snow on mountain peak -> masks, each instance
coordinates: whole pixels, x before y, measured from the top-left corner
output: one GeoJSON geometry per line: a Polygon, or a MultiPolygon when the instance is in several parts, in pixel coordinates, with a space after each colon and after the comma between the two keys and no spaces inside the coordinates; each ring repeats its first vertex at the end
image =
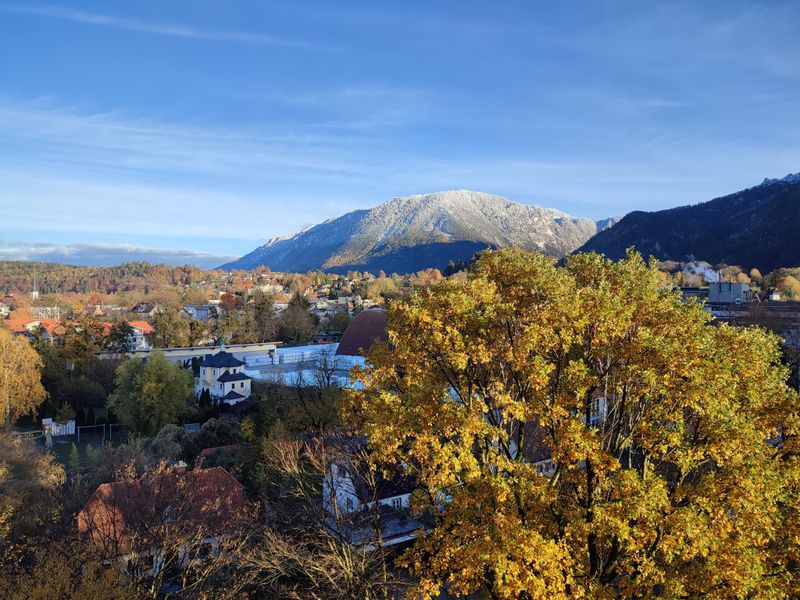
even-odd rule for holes
{"type": "Polygon", "coordinates": [[[763,182],[759,185],[764,186],[771,185],[779,183],[800,183],[800,172],[792,174],[791,173],[780,179],[776,178],[765,178],[763,182]]]}
{"type": "Polygon", "coordinates": [[[353,211],[290,235],[273,238],[263,246],[239,260],[228,264],[226,268],[252,268],[260,264],[268,264],[275,270],[305,271],[320,268],[344,268],[348,265],[415,270],[446,259],[450,250],[471,254],[485,247],[519,247],[539,250],[551,256],[563,256],[581,245],[597,231],[598,225],[594,221],[574,217],[559,210],[514,202],[501,196],[464,189],[458,189],[425,194],[395,197],[373,208],[353,211]]]}
{"type": "MultiPolygon", "coordinates": [[[[316,226],[315,224],[308,224],[299,230],[293,233],[285,234],[271,238],[263,245],[264,249],[270,247],[280,242],[290,240],[300,236],[316,226]]],[[[329,219],[328,221],[333,220],[329,219]]]]}

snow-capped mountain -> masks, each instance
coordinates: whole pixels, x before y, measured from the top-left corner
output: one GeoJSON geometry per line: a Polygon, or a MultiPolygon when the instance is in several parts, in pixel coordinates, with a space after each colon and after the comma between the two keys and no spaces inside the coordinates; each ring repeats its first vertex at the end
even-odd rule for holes
{"type": "Polygon", "coordinates": [[[458,190],[394,198],[372,209],[354,211],[291,235],[274,239],[238,260],[222,265],[223,269],[251,269],[264,264],[277,271],[304,271],[322,269],[340,272],[348,270],[367,270],[405,273],[429,267],[442,268],[451,260],[467,260],[477,251],[490,247],[518,246],[558,257],[569,253],[588,240],[595,232],[612,224],[615,219],[607,219],[599,222],[575,217],[554,209],[516,203],[499,196],[467,190],[458,190]]]}

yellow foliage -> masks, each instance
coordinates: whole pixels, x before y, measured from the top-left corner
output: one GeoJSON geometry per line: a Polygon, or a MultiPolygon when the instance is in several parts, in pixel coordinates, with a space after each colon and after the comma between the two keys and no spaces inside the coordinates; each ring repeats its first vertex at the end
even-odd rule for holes
{"type": "Polygon", "coordinates": [[[34,414],[37,408],[46,398],[46,392],[41,382],[41,370],[43,366],[41,358],[26,338],[13,336],[8,330],[0,328],[0,424],[14,423],[21,416],[34,414]]]}
{"type": "Polygon", "coordinates": [[[800,472],[796,442],[800,417],[797,395],[786,384],[788,372],[781,364],[778,339],[762,330],[712,326],[705,310],[663,287],[660,276],[634,252],[615,264],[595,254],[576,255],[562,269],[543,256],[516,250],[483,253],[467,279],[448,280],[393,305],[389,317],[389,344],[373,347],[366,367],[355,372],[364,389],[351,394],[351,405],[378,460],[412,471],[428,494],[415,495],[416,508],[435,515],[436,525],[405,557],[421,583],[414,593],[433,598],[444,588],[452,595],[484,591],[494,598],[559,598],[791,596],[800,592],[793,562],[799,559],[800,472]],[[555,460],[552,475],[542,476],[526,459],[538,445],[555,460]],[[606,408],[597,413],[598,398],[606,408]]]}

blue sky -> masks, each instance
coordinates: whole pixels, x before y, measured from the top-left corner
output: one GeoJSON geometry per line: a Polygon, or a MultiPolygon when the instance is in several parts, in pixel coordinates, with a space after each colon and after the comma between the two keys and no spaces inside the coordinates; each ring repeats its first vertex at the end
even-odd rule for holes
{"type": "Polygon", "coordinates": [[[221,256],[241,255],[273,236],[396,196],[459,188],[477,189],[594,218],[704,201],[800,169],[800,2],[465,2],[266,2],[259,0],[153,0],[44,3],[0,0],[0,258],[69,257],[134,256],[144,248],[166,260],[212,264],[221,256]]]}

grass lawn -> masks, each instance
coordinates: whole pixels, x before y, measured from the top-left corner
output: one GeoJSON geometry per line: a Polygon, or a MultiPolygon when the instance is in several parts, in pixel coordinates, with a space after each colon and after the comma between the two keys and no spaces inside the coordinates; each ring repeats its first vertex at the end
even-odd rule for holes
{"type": "MultiPolygon", "coordinates": [[[[86,462],[86,448],[90,445],[97,449],[103,445],[104,439],[100,429],[94,430],[85,430],[81,432],[79,443],[77,440],[78,436],[74,435],[54,437],[52,450],[58,461],[67,467],[73,443],[77,446],[81,461],[81,466],[88,466],[86,462]]],[[[127,441],[128,436],[128,432],[120,428],[114,428],[109,439],[107,429],[105,440],[116,446],[127,441]]],[[[41,444],[45,443],[42,437],[41,444]]]]}

